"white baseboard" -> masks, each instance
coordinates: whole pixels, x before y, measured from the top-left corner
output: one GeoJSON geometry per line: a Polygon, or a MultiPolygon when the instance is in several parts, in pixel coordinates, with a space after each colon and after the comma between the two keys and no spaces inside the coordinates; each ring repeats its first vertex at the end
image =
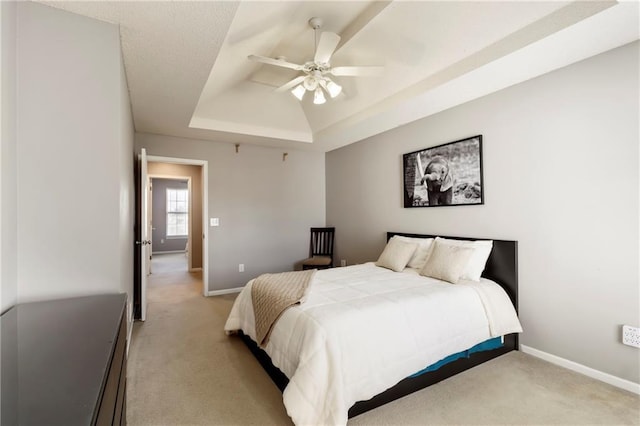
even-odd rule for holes
{"type": "Polygon", "coordinates": [[[234,293],[238,293],[245,287],[239,287],[237,288],[226,289],[220,290],[213,290],[208,292],[206,296],[215,296],[229,294],[234,293]]]}
{"type": "Polygon", "coordinates": [[[173,250],[171,251],[160,251],[152,252],[152,255],[171,254],[185,253],[186,255],[187,251],[185,250],[173,250]]]}
{"type": "Polygon", "coordinates": [[[640,384],[608,374],[569,360],[524,345],[520,345],[520,349],[522,352],[544,360],[556,365],[560,366],[579,373],[614,386],[636,394],[640,394],[640,384]]]}

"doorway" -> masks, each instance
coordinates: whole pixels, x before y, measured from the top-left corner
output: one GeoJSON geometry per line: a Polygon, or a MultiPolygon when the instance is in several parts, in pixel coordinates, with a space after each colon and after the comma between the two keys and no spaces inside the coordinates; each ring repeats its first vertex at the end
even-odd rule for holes
{"type": "MultiPolygon", "coordinates": [[[[160,175],[152,172],[160,168],[166,168],[165,164],[149,162],[147,166],[149,181],[150,198],[148,215],[149,233],[151,237],[151,251],[150,274],[168,269],[190,271],[202,270],[202,246],[197,246],[198,258],[192,259],[193,250],[189,247],[195,233],[201,234],[199,227],[194,226],[194,220],[202,222],[201,213],[192,210],[202,205],[200,193],[192,194],[192,176],[182,176],[160,175]]],[[[189,165],[192,169],[193,175],[197,177],[202,172],[189,165]]],[[[183,171],[184,166],[179,166],[176,171],[183,171]]],[[[201,239],[194,243],[199,243],[201,239]]]]}
{"type": "MultiPolygon", "coordinates": [[[[191,176],[177,177],[157,175],[151,172],[156,168],[157,163],[148,163],[148,175],[150,182],[151,230],[151,258],[149,274],[171,272],[183,272],[201,270],[201,259],[192,259],[189,243],[193,238],[194,227],[191,220],[201,220],[201,214],[194,215],[193,208],[202,204],[200,200],[193,200],[191,176]]],[[[202,253],[199,246],[197,252],[202,253]]],[[[201,194],[194,194],[199,198],[201,194]]],[[[196,171],[196,176],[201,171],[196,171]]]]}
{"type": "MultiPolygon", "coordinates": [[[[142,244],[140,252],[137,256],[142,261],[136,263],[136,277],[143,276],[134,283],[134,300],[135,318],[145,321],[146,305],[146,279],[152,271],[151,252],[154,245],[152,211],[153,193],[151,189],[154,179],[169,179],[187,181],[189,210],[188,221],[188,237],[184,246],[179,250],[186,261],[186,269],[190,272],[201,271],[202,279],[201,295],[208,296],[208,230],[206,224],[208,200],[208,165],[207,161],[145,155],[144,150],[141,155],[140,176],[143,190],[136,197],[137,204],[149,207],[139,209],[138,219],[139,223],[138,227],[145,230],[148,240],[144,241],[140,238],[142,244]]],[[[160,237],[166,244],[168,239],[160,237]]],[[[178,233],[184,234],[184,230],[178,233]]]]}

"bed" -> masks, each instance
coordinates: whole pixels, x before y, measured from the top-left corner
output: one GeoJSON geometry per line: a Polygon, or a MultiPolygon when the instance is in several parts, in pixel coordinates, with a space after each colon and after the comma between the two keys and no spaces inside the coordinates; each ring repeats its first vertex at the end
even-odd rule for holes
{"type": "MultiPolygon", "coordinates": [[[[283,393],[283,399],[288,413],[296,424],[346,424],[347,419],[403,396],[518,348],[519,323],[515,315],[517,307],[517,241],[493,240],[479,283],[463,281],[455,285],[421,275],[410,267],[395,271],[370,263],[316,272],[305,302],[287,309],[273,326],[270,340],[260,348],[256,342],[253,312],[250,306],[252,279],[238,296],[225,327],[227,334],[239,334],[283,393]],[[504,315],[505,304],[509,305],[514,314],[504,315]],[[512,315],[500,324],[497,319],[512,315]]],[[[389,232],[387,247],[398,238],[433,239],[432,235],[389,232]]],[[[455,237],[440,237],[450,241],[475,239],[455,237]]]]}

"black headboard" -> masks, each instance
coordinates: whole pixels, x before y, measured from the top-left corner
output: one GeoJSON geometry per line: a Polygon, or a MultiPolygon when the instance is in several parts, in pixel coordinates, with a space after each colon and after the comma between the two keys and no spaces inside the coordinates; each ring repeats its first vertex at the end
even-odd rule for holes
{"type": "MultiPolygon", "coordinates": [[[[517,254],[518,242],[509,240],[493,240],[493,247],[487,262],[482,276],[486,278],[494,281],[503,287],[511,299],[516,311],[518,310],[518,281],[517,254]]],[[[387,232],[387,240],[396,235],[421,238],[435,238],[435,235],[416,234],[397,232],[387,232]]],[[[461,240],[478,240],[478,238],[457,237],[445,236],[439,235],[443,238],[461,240]]]]}

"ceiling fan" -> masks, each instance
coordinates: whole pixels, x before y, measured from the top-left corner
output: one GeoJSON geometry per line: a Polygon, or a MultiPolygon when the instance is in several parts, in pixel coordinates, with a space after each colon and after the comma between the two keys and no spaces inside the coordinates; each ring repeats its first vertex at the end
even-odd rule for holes
{"type": "Polygon", "coordinates": [[[328,93],[331,98],[338,96],[343,88],[329,77],[331,76],[372,76],[379,75],[384,67],[376,66],[345,66],[331,67],[330,60],[341,38],[340,36],[332,32],[322,32],[318,41],[317,34],[322,25],[322,19],[315,17],[309,20],[309,25],[314,29],[315,43],[315,54],[313,60],[306,62],[302,65],[287,62],[284,58],[272,58],[256,55],[248,55],[250,60],[303,72],[303,74],[291,80],[277,89],[278,92],[290,91],[301,102],[307,91],[314,92],[314,104],[322,104],[326,102],[324,91],[328,93]]]}

